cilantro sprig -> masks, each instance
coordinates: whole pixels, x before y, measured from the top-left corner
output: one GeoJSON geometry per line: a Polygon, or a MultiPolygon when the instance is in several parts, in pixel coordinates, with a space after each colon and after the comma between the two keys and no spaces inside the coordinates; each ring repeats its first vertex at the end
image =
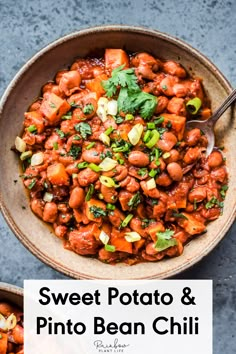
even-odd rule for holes
{"type": "Polygon", "coordinates": [[[118,100],[118,111],[121,112],[133,114],[137,112],[145,119],[149,119],[153,116],[157,103],[157,98],[150,94],[142,91],[137,83],[137,78],[133,68],[131,68],[124,70],[123,71],[124,65],[122,65],[112,71],[112,76],[108,80],[101,82],[106,92],[107,97],[111,97],[117,94],[119,89],[118,100]]]}
{"type": "Polygon", "coordinates": [[[171,237],[174,235],[174,231],[169,229],[167,229],[163,232],[158,232],[157,235],[158,238],[155,245],[155,249],[159,252],[160,252],[170,247],[178,245],[177,244],[177,240],[174,238],[171,237]]]}

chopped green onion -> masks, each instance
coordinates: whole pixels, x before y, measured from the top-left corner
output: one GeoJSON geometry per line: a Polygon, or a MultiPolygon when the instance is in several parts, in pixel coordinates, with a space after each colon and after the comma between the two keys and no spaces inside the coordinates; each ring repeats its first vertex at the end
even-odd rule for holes
{"type": "Polygon", "coordinates": [[[105,250],[109,252],[115,252],[116,250],[115,246],[106,244],[105,246],[105,250]]]}
{"type": "Polygon", "coordinates": [[[58,142],[54,142],[53,144],[53,148],[54,150],[58,150],[58,142]]]}
{"type": "Polygon", "coordinates": [[[154,122],[156,125],[160,124],[164,122],[164,117],[160,116],[158,119],[154,120],[154,122]]]}
{"type": "Polygon", "coordinates": [[[100,140],[106,145],[110,146],[110,138],[107,134],[103,133],[101,133],[99,137],[100,140]]]}
{"type": "Polygon", "coordinates": [[[92,142],[86,146],[86,150],[88,150],[92,148],[95,144],[95,142],[92,142]]]}
{"type": "Polygon", "coordinates": [[[155,127],[156,127],[154,122],[148,122],[147,124],[147,128],[150,129],[155,129],[155,127]]]}
{"type": "Polygon", "coordinates": [[[112,126],[108,128],[105,132],[106,135],[108,136],[113,132],[114,128],[112,126]]]}
{"type": "Polygon", "coordinates": [[[117,161],[112,159],[108,157],[104,157],[106,158],[99,164],[99,168],[103,171],[109,171],[113,169],[118,163],[117,161]]]}
{"type": "Polygon", "coordinates": [[[90,163],[88,166],[89,168],[95,172],[100,172],[101,170],[101,168],[97,165],[93,163],[90,163]]]}
{"type": "Polygon", "coordinates": [[[134,119],[134,116],[131,114],[126,114],[125,116],[125,120],[129,121],[134,119]]]}
{"type": "Polygon", "coordinates": [[[124,163],[124,161],[121,157],[119,153],[117,153],[116,152],[115,157],[117,160],[119,164],[123,165],[124,163]]]}
{"type": "Polygon", "coordinates": [[[137,145],[140,139],[143,132],[143,125],[139,123],[135,125],[134,125],[132,129],[129,131],[128,136],[130,143],[135,146],[136,145],[137,145]]]}
{"type": "Polygon", "coordinates": [[[155,177],[158,171],[153,169],[149,172],[149,176],[151,177],[155,177]]]}
{"type": "Polygon", "coordinates": [[[141,240],[141,236],[136,232],[133,231],[125,233],[125,238],[127,242],[135,242],[141,240]]]}
{"type": "Polygon", "coordinates": [[[190,100],[186,103],[187,110],[193,115],[197,114],[200,108],[201,108],[202,102],[200,98],[196,97],[190,100]]]}
{"type": "Polygon", "coordinates": [[[133,217],[134,215],[133,214],[129,214],[122,222],[120,226],[121,227],[123,228],[127,226],[133,217]]]}
{"type": "Polygon", "coordinates": [[[36,179],[33,179],[29,185],[28,184],[28,189],[30,189],[31,190],[35,185],[37,181],[36,179]]]}
{"type": "Polygon", "coordinates": [[[172,155],[168,152],[166,152],[162,155],[163,159],[166,159],[170,157],[172,155]]]}
{"type": "Polygon", "coordinates": [[[145,134],[144,133],[143,141],[146,143],[149,139],[151,135],[151,130],[147,130],[145,134]]]}
{"type": "Polygon", "coordinates": [[[111,177],[104,176],[100,176],[99,180],[100,180],[101,183],[107,187],[111,188],[112,187],[116,187],[116,185],[114,181],[111,177]]]}
{"type": "Polygon", "coordinates": [[[85,198],[85,201],[89,201],[91,198],[94,192],[94,188],[95,189],[93,184],[92,183],[89,187],[88,191],[85,198]]]}
{"type": "Polygon", "coordinates": [[[173,213],[173,215],[172,213],[173,217],[178,218],[180,218],[188,220],[188,219],[184,214],[180,213],[173,213]]]}
{"type": "Polygon", "coordinates": [[[27,151],[23,152],[20,156],[21,161],[23,161],[31,157],[32,155],[32,151],[27,151]]]}
{"type": "Polygon", "coordinates": [[[106,205],[106,209],[111,210],[115,210],[115,205],[109,203],[106,205]]]}
{"type": "Polygon", "coordinates": [[[86,162],[80,162],[82,163],[78,163],[77,167],[80,169],[86,168],[88,165],[88,163],[86,162]]]}
{"type": "Polygon", "coordinates": [[[151,136],[150,140],[146,143],[146,146],[150,149],[157,143],[160,137],[160,135],[158,131],[156,130],[152,130],[151,132],[151,136]]]}
{"type": "Polygon", "coordinates": [[[30,125],[27,129],[28,131],[32,133],[37,131],[37,127],[34,125],[30,125]]]}
{"type": "Polygon", "coordinates": [[[109,235],[107,234],[102,230],[99,236],[100,241],[105,245],[109,242],[109,235]]]}
{"type": "Polygon", "coordinates": [[[72,118],[72,112],[68,112],[68,113],[62,116],[61,119],[64,120],[71,120],[72,118]]]}

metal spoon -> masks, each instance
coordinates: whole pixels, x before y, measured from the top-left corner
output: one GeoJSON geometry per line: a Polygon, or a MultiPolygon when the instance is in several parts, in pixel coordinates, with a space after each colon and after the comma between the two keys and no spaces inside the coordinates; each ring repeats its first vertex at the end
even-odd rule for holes
{"type": "Polygon", "coordinates": [[[222,115],[236,99],[236,89],[234,89],[231,93],[215,112],[211,117],[204,121],[198,120],[192,120],[187,122],[186,125],[186,129],[188,130],[196,128],[199,128],[206,136],[208,141],[208,145],[206,151],[206,156],[207,156],[211,153],[213,149],[215,144],[215,140],[214,127],[217,121],[222,115]]]}

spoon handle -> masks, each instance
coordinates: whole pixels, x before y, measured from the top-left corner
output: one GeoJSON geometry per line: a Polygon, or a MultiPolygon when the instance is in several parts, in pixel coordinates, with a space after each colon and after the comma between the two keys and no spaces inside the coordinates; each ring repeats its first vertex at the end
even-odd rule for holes
{"type": "Polygon", "coordinates": [[[211,117],[210,119],[213,124],[218,120],[221,116],[228,108],[236,99],[236,90],[235,88],[222,104],[214,113],[211,117]]]}

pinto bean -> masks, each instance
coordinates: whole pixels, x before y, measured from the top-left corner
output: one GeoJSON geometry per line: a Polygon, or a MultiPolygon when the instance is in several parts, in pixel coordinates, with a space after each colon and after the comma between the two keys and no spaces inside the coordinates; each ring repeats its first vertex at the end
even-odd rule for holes
{"type": "Polygon", "coordinates": [[[8,340],[16,344],[23,344],[24,342],[24,332],[23,327],[18,324],[9,332],[8,336],[8,340]]]}
{"type": "Polygon", "coordinates": [[[97,181],[99,177],[99,174],[89,168],[86,168],[79,172],[78,177],[78,181],[81,187],[84,187],[89,185],[97,181]]]}
{"type": "Polygon", "coordinates": [[[193,146],[197,144],[201,138],[201,132],[199,128],[196,128],[186,132],[185,137],[184,137],[186,142],[188,146],[193,146]]]}
{"type": "Polygon", "coordinates": [[[139,182],[136,181],[136,179],[130,176],[127,176],[122,182],[121,180],[120,186],[125,188],[128,192],[135,192],[139,190],[140,188],[139,182]]]}
{"type": "Polygon", "coordinates": [[[223,159],[222,154],[218,151],[214,151],[209,155],[208,160],[208,164],[210,168],[213,168],[218,167],[223,164],[223,159]]]}
{"type": "Polygon", "coordinates": [[[165,152],[169,152],[176,144],[177,143],[177,139],[175,135],[171,132],[164,132],[161,139],[158,142],[157,146],[162,150],[165,152]]]}
{"type": "Polygon", "coordinates": [[[77,230],[71,231],[69,235],[69,240],[71,247],[74,251],[75,252],[81,255],[93,255],[97,253],[97,251],[99,244],[93,235],[93,231],[90,225],[82,227],[79,228],[81,229],[77,230]]]}
{"type": "Polygon", "coordinates": [[[172,180],[177,181],[178,181],[182,180],[183,176],[183,172],[181,167],[178,163],[174,162],[172,162],[167,165],[167,170],[169,174],[172,179],[172,180]]]}
{"type": "Polygon", "coordinates": [[[53,202],[49,202],[47,203],[46,203],[44,208],[43,215],[43,220],[50,223],[56,222],[55,221],[57,217],[58,211],[57,204],[53,202]]]}
{"type": "Polygon", "coordinates": [[[56,225],[58,226],[54,227],[54,231],[56,236],[61,239],[63,239],[64,235],[65,236],[67,232],[67,227],[63,225],[56,225]]]}
{"type": "Polygon", "coordinates": [[[185,78],[186,76],[186,72],[184,68],[178,63],[174,61],[169,60],[169,61],[164,62],[163,67],[164,72],[171,75],[176,76],[180,78],[185,78]]]}
{"type": "Polygon", "coordinates": [[[195,162],[200,156],[200,151],[198,147],[193,147],[195,148],[190,147],[192,148],[189,148],[184,156],[184,158],[183,159],[186,164],[191,164],[195,162]]]}
{"type": "Polygon", "coordinates": [[[168,104],[168,98],[164,96],[158,96],[158,100],[157,105],[155,111],[155,113],[159,114],[160,113],[164,111],[168,104]]]}
{"type": "Polygon", "coordinates": [[[99,164],[101,162],[100,155],[97,150],[96,148],[92,148],[88,150],[84,150],[81,157],[84,161],[91,163],[99,164]]]}
{"type": "Polygon", "coordinates": [[[155,249],[155,244],[156,243],[152,242],[146,245],[146,252],[147,254],[153,256],[151,255],[156,255],[158,252],[156,248],[155,249]]]}
{"type": "Polygon", "coordinates": [[[172,180],[168,174],[164,172],[162,172],[158,177],[156,180],[156,183],[161,186],[168,187],[172,182],[172,180]]]}
{"type": "Polygon", "coordinates": [[[175,94],[173,90],[174,85],[177,83],[178,83],[179,79],[178,78],[174,76],[168,75],[162,80],[160,84],[160,88],[162,91],[164,95],[169,96],[174,96],[175,94]]]}
{"type": "Polygon", "coordinates": [[[175,162],[179,160],[180,158],[180,153],[177,151],[179,150],[173,149],[169,151],[170,156],[166,159],[164,161],[168,163],[175,162]]]}
{"type": "Polygon", "coordinates": [[[179,98],[183,97],[182,98],[187,96],[189,92],[189,88],[187,84],[182,83],[178,83],[174,85],[173,88],[174,95],[178,98],[179,98]]]}
{"type": "Polygon", "coordinates": [[[43,217],[44,202],[40,199],[32,199],[30,205],[32,210],[38,217],[42,219],[43,217]]]}
{"type": "Polygon", "coordinates": [[[69,203],[70,208],[74,209],[81,207],[85,199],[85,194],[84,189],[79,187],[75,187],[72,191],[70,196],[69,203]]]}
{"type": "Polygon", "coordinates": [[[129,154],[128,161],[133,165],[139,167],[144,167],[148,165],[149,163],[149,156],[143,152],[139,151],[133,151],[129,154]]]}
{"type": "Polygon", "coordinates": [[[225,180],[227,176],[227,173],[224,167],[218,167],[220,168],[215,168],[215,169],[211,171],[211,175],[212,179],[214,179],[216,181],[223,183],[225,180]]]}

